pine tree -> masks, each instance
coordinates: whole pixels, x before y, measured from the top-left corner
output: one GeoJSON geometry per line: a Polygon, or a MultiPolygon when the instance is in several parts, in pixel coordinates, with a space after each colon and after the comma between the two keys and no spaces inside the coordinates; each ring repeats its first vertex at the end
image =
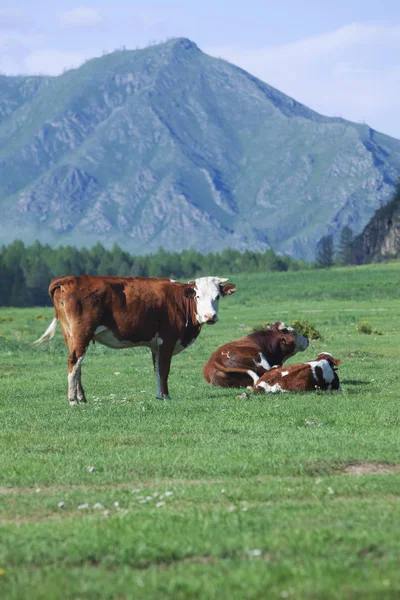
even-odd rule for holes
{"type": "Polygon", "coordinates": [[[321,239],[318,245],[316,255],[316,268],[328,268],[333,265],[334,251],[333,241],[331,235],[324,235],[321,239]]]}
{"type": "Polygon", "coordinates": [[[354,250],[353,245],[354,237],[352,229],[348,226],[344,226],[341,231],[339,245],[336,258],[338,264],[343,265],[349,265],[354,263],[354,250]]]}

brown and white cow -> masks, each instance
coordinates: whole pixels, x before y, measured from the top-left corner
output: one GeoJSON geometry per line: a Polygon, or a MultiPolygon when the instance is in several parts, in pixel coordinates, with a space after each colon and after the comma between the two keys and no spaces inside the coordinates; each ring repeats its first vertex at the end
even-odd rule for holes
{"type": "Polygon", "coordinates": [[[89,342],[95,341],[114,349],[146,346],[151,349],[155,374],[158,388],[157,397],[161,399],[170,399],[168,389],[168,378],[172,356],[179,353],[196,340],[204,324],[215,324],[218,319],[218,304],[220,296],[232,295],[236,289],[235,284],[226,284],[227,279],[215,277],[201,277],[186,284],[160,278],[121,277],[80,275],[64,277],[51,281],[49,292],[55,306],[55,316],[47,331],[34,343],[40,343],[53,338],[59,318],[63,335],[70,352],[68,362],[68,399],[71,405],[87,401],[81,384],[81,367],[89,342]]]}
{"type": "Polygon", "coordinates": [[[217,386],[226,387],[242,387],[253,386],[254,380],[260,377],[274,365],[281,365],[299,351],[304,351],[309,345],[308,338],[298,334],[295,329],[282,322],[275,322],[266,329],[252,333],[246,336],[222,346],[215,351],[203,368],[203,374],[206,381],[217,386]]]}
{"type": "Polygon", "coordinates": [[[321,390],[342,391],[336,370],[341,361],[333,358],[331,354],[325,352],[319,354],[315,361],[308,362],[290,365],[286,367],[276,367],[267,372],[257,380],[254,381],[254,392],[259,393],[298,392],[321,390]]]}

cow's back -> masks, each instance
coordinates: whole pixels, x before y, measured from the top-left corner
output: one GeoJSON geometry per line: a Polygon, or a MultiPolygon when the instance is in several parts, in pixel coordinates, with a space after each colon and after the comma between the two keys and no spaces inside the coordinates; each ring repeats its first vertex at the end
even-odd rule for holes
{"type": "Polygon", "coordinates": [[[184,310],[181,287],[183,285],[168,279],[152,278],[80,275],[63,277],[50,282],[49,292],[53,300],[58,317],[66,319],[70,321],[77,318],[94,332],[100,327],[109,329],[119,340],[127,340],[135,344],[150,341],[157,334],[166,334],[172,338],[178,337],[184,323],[184,310]]]}

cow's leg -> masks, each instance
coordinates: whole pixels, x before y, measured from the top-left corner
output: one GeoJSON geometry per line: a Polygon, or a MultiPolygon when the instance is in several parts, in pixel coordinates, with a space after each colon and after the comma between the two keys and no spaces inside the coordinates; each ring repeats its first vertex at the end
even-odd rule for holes
{"type": "Polygon", "coordinates": [[[155,396],[159,399],[163,399],[162,393],[161,392],[161,388],[160,373],[159,366],[160,362],[159,357],[159,348],[158,346],[156,350],[152,350],[152,358],[153,362],[154,374],[156,379],[157,387],[157,396],[155,396]]]}
{"type": "Polygon", "coordinates": [[[170,367],[172,357],[173,349],[169,348],[163,344],[163,345],[159,347],[159,367],[160,389],[160,394],[156,397],[163,399],[170,400],[168,389],[168,378],[170,367]]]}
{"type": "Polygon", "coordinates": [[[81,402],[86,402],[86,400],[81,383],[81,369],[86,349],[78,349],[71,352],[68,359],[68,400],[71,405],[75,405],[81,402]]]}

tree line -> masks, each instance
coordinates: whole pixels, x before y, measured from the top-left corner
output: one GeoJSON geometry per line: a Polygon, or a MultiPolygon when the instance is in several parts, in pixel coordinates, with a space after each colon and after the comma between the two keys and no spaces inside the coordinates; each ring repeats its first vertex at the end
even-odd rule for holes
{"type": "Polygon", "coordinates": [[[162,249],[151,255],[134,256],[124,251],[117,244],[109,250],[99,243],[90,248],[78,248],[71,246],[53,248],[48,245],[43,245],[38,241],[28,247],[21,241],[17,240],[9,245],[0,248],[0,306],[12,306],[19,307],[52,305],[47,290],[51,280],[57,277],[80,274],[159,277],[165,277],[181,280],[187,280],[210,274],[228,275],[232,273],[248,272],[296,270],[310,267],[305,262],[285,256],[278,256],[271,248],[262,253],[249,251],[241,252],[231,249],[226,249],[219,253],[209,253],[204,255],[194,250],[186,250],[180,253],[168,252],[162,249]]]}

